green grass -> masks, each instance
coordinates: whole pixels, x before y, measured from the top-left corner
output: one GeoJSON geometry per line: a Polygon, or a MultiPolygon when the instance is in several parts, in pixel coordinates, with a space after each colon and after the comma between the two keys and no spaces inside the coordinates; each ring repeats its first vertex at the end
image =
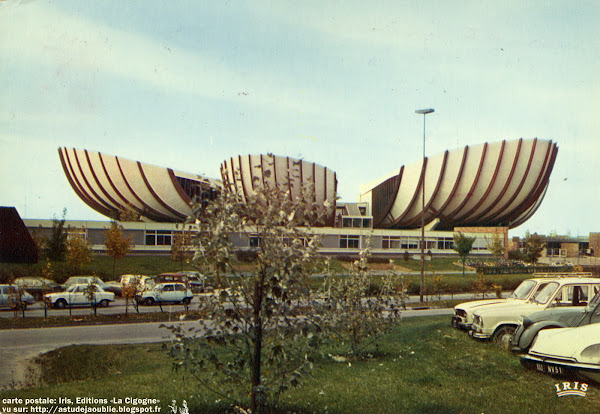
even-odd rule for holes
{"type": "MultiPolygon", "coordinates": [[[[381,340],[378,350],[373,349],[373,358],[349,363],[337,363],[328,358],[318,362],[311,377],[306,379],[303,385],[283,395],[278,413],[417,413],[571,413],[596,412],[600,399],[600,388],[592,386],[585,397],[557,397],[554,385],[558,380],[529,371],[520,365],[518,356],[507,353],[493,344],[474,341],[463,332],[450,328],[448,317],[405,318],[393,333],[381,340]]],[[[83,396],[102,398],[148,397],[161,399],[162,412],[169,412],[167,406],[173,399],[180,403],[185,399],[190,407],[190,413],[224,413],[229,405],[213,394],[195,386],[193,381],[171,370],[171,362],[159,345],[67,347],[47,354],[42,359],[46,377],[52,384],[26,389],[1,392],[1,398],[21,397],[26,398],[57,396],[72,398],[83,396]]]]}
{"type": "Polygon", "coordinates": [[[82,315],[64,316],[32,317],[28,317],[22,318],[20,312],[18,317],[8,318],[0,318],[0,329],[12,329],[35,328],[66,326],[74,326],[127,323],[162,322],[168,322],[178,320],[184,313],[187,320],[196,320],[201,318],[203,314],[196,310],[198,306],[192,306],[188,312],[157,312],[138,313],[131,307],[128,314],[102,314],[94,315],[91,309],[90,314],[82,315]]]}
{"type": "MultiPolygon", "coordinates": [[[[462,265],[457,265],[454,263],[460,263],[460,259],[457,257],[437,257],[430,260],[425,260],[425,270],[428,271],[440,271],[440,270],[462,272],[462,265]]],[[[394,264],[410,269],[412,271],[420,271],[421,267],[421,261],[411,258],[407,261],[401,258],[394,260],[394,264]]]]}

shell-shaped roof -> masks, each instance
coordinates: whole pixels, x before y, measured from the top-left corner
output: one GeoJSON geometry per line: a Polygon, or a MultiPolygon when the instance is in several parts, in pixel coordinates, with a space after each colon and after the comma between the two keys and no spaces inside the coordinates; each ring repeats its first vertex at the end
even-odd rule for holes
{"type": "Polygon", "coordinates": [[[380,183],[363,196],[371,201],[374,228],[418,228],[422,220],[427,224],[439,218],[438,229],[451,229],[456,226],[500,226],[517,227],[531,217],[540,205],[548,185],[549,179],[558,151],[557,145],[551,141],[534,138],[488,143],[445,152],[399,169],[398,173],[380,183]],[[423,209],[423,186],[424,184],[425,201],[423,209]]]}
{"type": "Polygon", "coordinates": [[[164,168],[101,153],[86,150],[70,148],[59,148],[59,154],[64,171],[71,186],[77,195],[90,207],[100,213],[114,219],[118,219],[122,213],[133,213],[142,219],[160,222],[182,222],[192,214],[191,204],[194,197],[200,196],[203,191],[220,186],[220,182],[195,175],[179,172],[169,168],[164,168]]]}
{"type": "Polygon", "coordinates": [[[335,172],[323,166],[303,160],[269,154],[265,155],[242,155],[225,160],[221,165],[221,173],[224,187],[240,195],[243,200],[255,193],[255,189],[259,186],[278,188],[289,193],[291,200],[299,199],[303,187],[309,187],[313,190],[314,202],[318,205],[326,206],[327,210],[325,226],[333,226],[335,217],[335,209],[337,193],[337,180],[335,172]]]}

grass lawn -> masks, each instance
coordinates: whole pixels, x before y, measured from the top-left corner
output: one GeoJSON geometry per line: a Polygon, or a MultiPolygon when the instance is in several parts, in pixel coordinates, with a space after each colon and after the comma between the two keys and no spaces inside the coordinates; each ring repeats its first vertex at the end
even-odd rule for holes
{"type": "MultiPolygon", "coordinates": [[[[597,412],[600,401],[600,388],[591,385],[586,397],[557,397],[554,384],[560,381],[527,370],[520,365],[518,356],[510,354],[493,344],[474,341],[463,332],[449,327],[449,316],[408,318],[404,319],[393,333],[384,338],[370,360],[339,363],[327,358],[316,363],[312,376],[306,379],[303,385],[281,396],[279,413],[499,413],[574,413],[597,412]]],[[[46,381],[56,383],[27,389],[1,391],[0,398],[68,397],[125,398],[159,398],[163,413],[170,412],[167,406],[174,399],[180,404],[185,400],[193,413],[218,413],[227,411],[230,405],[204,389],[196,388],[192,380],[184,380],[183,374],[171,372],[171,362],[159,345],[85,346],[63,348],[49,353],[42,358],[46,381]]]]}

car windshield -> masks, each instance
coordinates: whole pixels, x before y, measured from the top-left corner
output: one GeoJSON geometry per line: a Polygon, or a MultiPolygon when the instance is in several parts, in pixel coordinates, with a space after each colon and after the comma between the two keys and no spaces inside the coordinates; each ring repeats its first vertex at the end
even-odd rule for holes
{"type": "Polygon", "coordinates": [[[543,304],[547,303],[551,298],[554,293],[557,289],[559,285],[557,282],[552,282],[547,284],[544,288],[535,293],[533,300],[538,303],[543,304]]]}
{"type": "Polygon", "coordinates": [[[525,280],[511,293],[510,298],[521,299],[523,300],[527,298],[536,285],[536,282],[532,280],[525,280]]]}

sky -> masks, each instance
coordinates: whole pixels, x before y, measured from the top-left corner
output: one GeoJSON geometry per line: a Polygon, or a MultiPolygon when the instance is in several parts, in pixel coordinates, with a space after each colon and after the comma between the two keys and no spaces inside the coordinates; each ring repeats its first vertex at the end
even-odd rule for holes
{"type": "Polygon", "coordinates": [[[59,218],[66,207],[68,220],[107,220],[76,197],[61,168],[58,147],[81,148],[219,179],[219,166],[227,157],[264,153],[301,158],[336,171],[340,201],[358,202],[360,186],[407,165],[420,161],[423,153],[423,119],[415,109],[435,108],[426,118],[426,152],[430,157],[448,149],[519,138],[550,139],[560,147],[545,199],[535,215],[508,235],[531,233],[583,236],[600,231],[600,5],[598,1],[367,1],[160,1],[0,0],[0,206],[15,206],[22,218],[43,219],[59,218]]]}

